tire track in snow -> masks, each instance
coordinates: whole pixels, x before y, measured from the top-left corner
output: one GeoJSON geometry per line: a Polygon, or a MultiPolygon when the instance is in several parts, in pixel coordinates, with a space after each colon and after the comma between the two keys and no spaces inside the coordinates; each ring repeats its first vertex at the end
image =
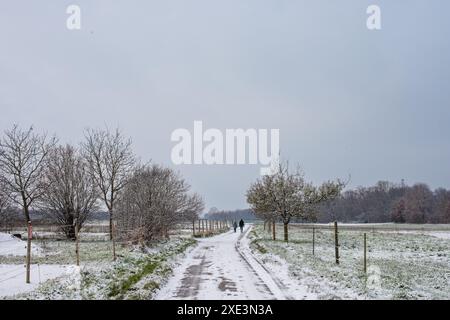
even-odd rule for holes
{"type": "Polygon", "coordinates": [[[252,228],[251,225],[238,239],[235,245],[237,251],[243,259],[270,291],[273,295],[275,299],[280,300],[292,300],[293,298],[286,293],[283,289],[285,285],[265,267],[263,263],[252,254],[248,244],[242,245],[242,239],[248,241],[248,235],[252,228]]]}
{"type": "Polygon", "coordinates": [[[211,299],[224,300],[228,299],[257,300],[289,299],[283,289],[283,285],[269,273],[253,255],[250,250],[247,236],[252,226],[247,226],[242,234],[231,231],[213,237],[198,239],[198,245],[186,255],[181,264],[176,267],[171,278],[155,297],[157,299],[211,299]]]}

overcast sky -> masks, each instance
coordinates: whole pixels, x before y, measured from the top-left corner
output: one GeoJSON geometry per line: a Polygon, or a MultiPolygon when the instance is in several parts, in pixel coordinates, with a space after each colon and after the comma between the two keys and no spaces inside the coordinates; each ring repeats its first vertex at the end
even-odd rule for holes
{"type": "MultiPolygon", "coordinates": [[[[89,127],[120,126],[125,133],[133,138],[135,151],[143,159],[172,166],[170,133],[177,128],[193,129],[193,120],[202,120],[205,128],[279,128],[282,158],[302,165],[308,179],[318,183],[331,178],[351,176],[350,187],[373,184],[379,180],[425,182],[434,188],[450,186],[450,2],[446,0],[363,1],[237,0],[50,1],[0,1],[0,130],[4,131],[15,123],[25,126],[31,125],[59,136],[61,141],[77,144],[83,137],[83,129],[89,127]],[[379,4],[382,11],[382,31],[369,31],[366,27],[366,7],[371,4],[379,4]],[[70,32],[66,27],[66,8],[70,3],[81,6],[82,30],[70,32]]],[[[259,166],[183,166],[176,167],[205,199],[208,207],[230,209],[246,207],[244,192],[259,175],[259,166]]]]}

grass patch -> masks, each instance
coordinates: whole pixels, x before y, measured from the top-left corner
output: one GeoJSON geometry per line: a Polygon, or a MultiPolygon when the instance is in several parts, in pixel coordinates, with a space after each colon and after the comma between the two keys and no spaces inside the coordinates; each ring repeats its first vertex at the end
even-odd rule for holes
{"type": "Polygon", "coordinates": [[[126,292],[142,279],[147,276],[153,273],[157,267],[159,267],[161,263],[156,261],[147,261],[138,273],[133,274],[122,281],[118,283],[113,283],[111,287],[110,293],[107,295],[110,297],[116,297],[121,299],[126,292]]]}

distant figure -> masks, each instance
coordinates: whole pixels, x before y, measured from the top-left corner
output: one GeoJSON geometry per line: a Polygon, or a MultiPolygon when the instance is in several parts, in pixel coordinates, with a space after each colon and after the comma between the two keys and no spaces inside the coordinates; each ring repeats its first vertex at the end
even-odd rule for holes
{"type": "Polygon", "coordinates": [[[239,225],[241,233],[243,232],[244,224],[245,224],[242,218],[239,223],[239,225]]]}
{"type": "Polygon", "coordinates": [[[237,228],[237,223],[235,220],[233,223],[234,232],[236,232],[237,228]]]}

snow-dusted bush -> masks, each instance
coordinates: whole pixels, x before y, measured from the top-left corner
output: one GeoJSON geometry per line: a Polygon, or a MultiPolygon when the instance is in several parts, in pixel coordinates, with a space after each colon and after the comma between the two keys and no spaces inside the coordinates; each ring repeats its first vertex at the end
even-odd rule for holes
{"type": "Polygon", "coordinates": [[[197,218],[198,213],[203,209],[203,202],[199,196],[195,194],[189,194],[190,186],[176,173],[171,169],[156,165],[148,165],[137,168],[127,182],[122,195],[118,201],[117,210],[118,233],[120,237],[137,242],[149,241],[162,238],[167,237],[170,230],[174,228],[178,222],[191,220],[197,218]]]}

